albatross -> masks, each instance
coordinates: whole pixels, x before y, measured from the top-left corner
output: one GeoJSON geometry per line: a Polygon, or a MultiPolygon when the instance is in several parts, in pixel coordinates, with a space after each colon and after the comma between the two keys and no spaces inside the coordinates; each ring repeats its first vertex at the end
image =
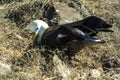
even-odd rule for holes
{"type": "Polygon", "coordinates": [[[99,39],[93,37],[96,36],[97,33],[102,31],[105,32],[112,32],[112,30],[107,29],[112,27],[113,26],[107,23],[103,20],[99,18],[94,16],[89,16],[91,17],[88,17],[82,20],[76,22],[60,25],[56,25],[52,30],[48,30],[50,29],[49,25],[45,22],[41,20],[35,20],[30,23],[27,27],[27,29],[30,29],[34,34],[33,39],[34,39],[33,41],[38,44],[45,45],[53,47],[58,47],[63,45],[73,40],[76,40],[84,42],[92,42],[99,43],[103,43],[106,41],[99,39]]]}

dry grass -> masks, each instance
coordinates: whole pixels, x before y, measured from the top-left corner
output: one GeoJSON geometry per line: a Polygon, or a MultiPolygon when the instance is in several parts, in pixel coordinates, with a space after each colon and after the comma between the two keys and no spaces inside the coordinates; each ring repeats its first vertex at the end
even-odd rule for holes
{"type": "MultiPolygon", "coordinates": [[[[91,15],[95,15],[101,17],[111,24],[113,24],[113,30],[116,32],[112,33],[102,33],[98,36],[108,41],[104,44],[100,44],[94,45],[87,44],[69,60],[67,55],[63,52],[58,50],[47,50],[42,46],[34,48],[32,46],[31,32],[28,31],[24,29],[32,20],[37,19],[42,19],[46,21],[48,20],[43,17],[43,13],[44,13],[46,8],[51,6],[52,5],[52,1],[56,0],[39,0],[34,1],[24,0],[21,2],[16,2],[15,0],[11,0],[11,2],[6,4],[5,1],[0,6],[0,34],[2,34],[0,37],[0,56],[1,63],[0,65],[4,63],[7,66],[11,65],[11,71],[4,74],[0,73],[0,78],[3,79],[8,80],[6,79],[17,80],[48,80],[94,80],[96,79],[90,76],[91,72],[92,69],[96,69],[100,71],[101,75],[95,80],[109,80],[113,78],[119,80],[120,75],[120,48],[119,50],[120,44],[120,33],[119,35],[120,27],[120,14],[119,10],[120,6],[119,7],[120,1],[118,0],[114,2],[111,0],[83,0],[77,1],[73,0],[73,1],[69,0],[63,1],[61,2],[67,3],[65,4],[71,3],[78,12],[84,17],[91,15]],[[15,1],[14,3],[13,5],[13,1],[15,1]]],[[[71,47],[74,47],[75,49],[75,45],[71,47]]],[[[57,0],[56,1],[60,1],[61,0],[57,0]]],[[[81,45],[80,42],[79,45],[81,45]]]]}
{"type": "Polygon", "coordinates": [[[4,5],[2,4],[8,4],[14,2],[22,2],[24,0],[0,0],[0,4],[4,5]]]}

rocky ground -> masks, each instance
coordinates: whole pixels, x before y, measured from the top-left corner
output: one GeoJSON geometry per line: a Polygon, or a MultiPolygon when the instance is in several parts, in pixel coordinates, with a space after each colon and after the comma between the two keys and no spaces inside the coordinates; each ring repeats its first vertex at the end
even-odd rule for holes
{"type": "Polygon", "coordinates": [[[0,47],[0,79],[9,80],[7,79],[16,80],[96,80],[119,80],[120,78],[120,33],[119,35],[120,29],[120,0],[114,0],[116,1],[110,0],[68,0],[64,1],[58,0],[33,0],[35,1],[27,0],[1,0],[0,3],[0,47]],[[99,37],[107,41],[106,42],[105,44],[96,44],[98,45],[85,44],[85,46],[82,46],[80,42],[75,43],[71,43],[70,52],[75,55],[70,58],[72,59],[68,59],[68,57],[64,52],[57,49],[55,50],[47,50],[42,46],[34,48],[31,46],[32,42],[32,38],[31,33],[30,31],[25,29],[25,28],[29,23],[35,19],[41,19],[47,21],[45,22],[49,22],[49,21],[44,15],[48,9],[53,6],[54,6],[57,11],[58,9],[58,13],[60,17],[58,21],[59,24],[80,20],[88,16],[93,15],[100,17],[105,20],[109,23],[113,25],[113,27],[114,33],[101,33],[100,32],[99,37]]]}

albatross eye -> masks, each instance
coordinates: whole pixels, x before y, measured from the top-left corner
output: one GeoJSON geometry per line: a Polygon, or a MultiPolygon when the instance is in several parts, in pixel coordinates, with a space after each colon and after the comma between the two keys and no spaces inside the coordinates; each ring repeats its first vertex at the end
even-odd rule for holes
{"type": "Polygon", "coordinates": [[[35,30],[35,33],[38,29],[37,27],[35,30]]]}

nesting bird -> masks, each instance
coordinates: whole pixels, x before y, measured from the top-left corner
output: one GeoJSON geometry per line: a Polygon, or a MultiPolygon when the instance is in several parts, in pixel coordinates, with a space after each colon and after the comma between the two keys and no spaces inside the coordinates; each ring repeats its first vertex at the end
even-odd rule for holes
{"type": "Polygon", "coordinates": [[[99,43],[103,43],[106,41],[99,39],[93,37],[96,36],[98,32],[102,32],[100,31],[107,32],[112,32],[112,30],[108,29],[112,27],[113,26],[107,23],[103,20],[99,18],[94,16],[89,16],[91,17],[88,17],[82,20],[71,23],[61,25],[57,25],[51,30],[49,30],[50,28],[48,24],[41,20],[35,20],[29,24],[27,28],[31,30],[34,34],[35,32],[34,38],[34,42],[37,42],[38,44],[51,46],[52,47],[58,47],[63,45],[73,40],[77,40],[83,42],[92,42],[99,43]]]}

